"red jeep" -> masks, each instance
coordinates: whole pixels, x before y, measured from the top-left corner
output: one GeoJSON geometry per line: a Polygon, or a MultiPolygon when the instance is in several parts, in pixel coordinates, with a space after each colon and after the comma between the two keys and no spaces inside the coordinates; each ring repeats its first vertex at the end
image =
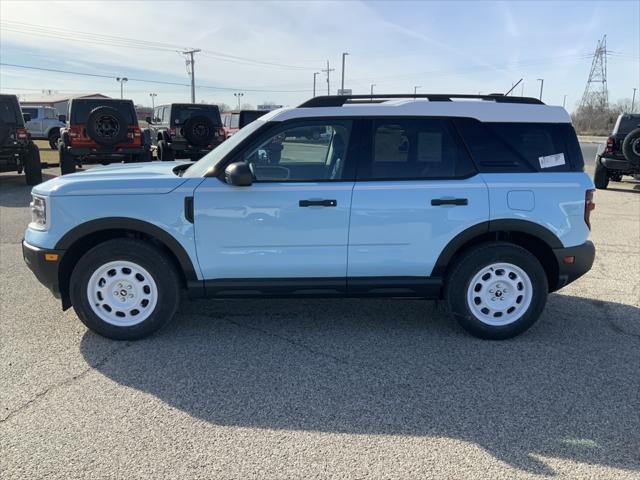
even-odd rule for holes
{"type": "Polygon", "coordinates": [[[68,126],[61,130],[61,140],[58,147],[61,171],[63,175],[75,172],[76,165],[84,163],[100,163],[105,164],[118,161],[131,162],[151,161],[149,136],[148,132],[140,129],[133,102],[129,100],[111,99],[72,99],[69,107],[68,126]]]}

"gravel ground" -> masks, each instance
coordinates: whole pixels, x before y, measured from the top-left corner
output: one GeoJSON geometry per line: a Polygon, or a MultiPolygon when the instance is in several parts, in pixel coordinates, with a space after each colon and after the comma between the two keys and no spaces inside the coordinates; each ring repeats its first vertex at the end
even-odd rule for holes
{"type": "Polygon", "coordinates": [[[28,191],[21,176],[0,175],[0,479],[26,478],[428,478],[640,478],[640,184],[628,181],[597,192],[592,237],[598,250],[595,266],[588,275],[552,296],[539,323],[526,334],[506,342],[482,342],[463,333],[447,316],[442,304],[418,300],[300,300],[184,301],[176,321],[150,340],[114,343],[88,332],[71,311],[61,312],[58,302],[35,279],[22,262],[19,242],[28,219],[28,191]]]}

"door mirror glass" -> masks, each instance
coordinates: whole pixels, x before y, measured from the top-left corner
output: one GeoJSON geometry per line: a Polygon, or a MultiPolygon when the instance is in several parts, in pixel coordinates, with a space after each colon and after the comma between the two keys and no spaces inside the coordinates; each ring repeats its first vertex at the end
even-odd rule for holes
{"type": "Polygon", "coordinates": [[[23,113],[23,118],[25,122],[27,122],[31,121],[31,115],[28,113],[23,113]]]}
{"type": "Polygon", "coordinates": [[[250,186],[253,182],[253,175],[249,165],[244,162],[236,162],[227,166],[225,170],[225,180],[229,185],[238,186],[250,186]]]}
{"type": "Polygon", "coordinates": [[[145,116],[145,121],[150,124],[154,122],[152,122],[152,117],[148,116],[146,118],[145,116]]]}
{"type": "Polygon", "coordinates": [[[63,114],[58,116],[58,120],[63,123],[66,123],[66,115],[63,114]]]}

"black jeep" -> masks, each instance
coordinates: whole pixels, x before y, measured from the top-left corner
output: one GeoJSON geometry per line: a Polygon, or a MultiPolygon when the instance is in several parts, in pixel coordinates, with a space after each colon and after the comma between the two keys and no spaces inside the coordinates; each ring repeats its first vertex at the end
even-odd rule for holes
{"type": "Polygon", "coordinates": [[[640,176],[640,114],[622,114],[618,118],[611,135],[604,146],[598,151],[595,164],[594,185],[599,189],[606,189],[610,181],[620,181],[623,175],[640,176]]]}
{"type": "Polygon", "coordinates": [[[100,163],[105,164],[117,161],[134,162],[151,161],[149,134],[139,127],[134,105],[131,100],[111,99],[86,99],[72,99],[69,106],[68,126],[61,130],[61,140],[58,146],[61,174],[74,173],[76,165],[84,163],[100,163]]]}
{"type": "Polygon", "coordinates": [[[35,185],[42,182],[41,161],[38,147],[34,144],[25,126],[25,122],[30,120],[28,113],[23,116],[17,97],[13,95],[0,95],[0,172],[16,171],[20,174],[24,171],[27,185],[35,185]]]}
{"type": "Polygon", "coordinates": [[[170,161],[176,158],[188,158],[196,160],[207,154],[225,140],[225,135],[218,106],[205,104],[172,104],[155,107],[152,117],[147,117],[152,141],[156,148],[157,158],[162,161],[170,161]]]}

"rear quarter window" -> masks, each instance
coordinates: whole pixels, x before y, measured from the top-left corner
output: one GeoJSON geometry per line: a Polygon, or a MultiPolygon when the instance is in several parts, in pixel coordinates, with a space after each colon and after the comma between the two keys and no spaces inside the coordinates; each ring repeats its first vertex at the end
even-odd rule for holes
{"type": "Polygon", "coordinates": [[[480,172],[498,172],[583,171],[584,163],[575,132],[572,126],[566,123],[483,123],[473,119],[456,119],[455,123],[480,172]]]}
{"type": "Polygon", "coordinates": [[[96,108],[104,106],[114,108],[124,117],[128,125],[137,125],[137,117],[132,102],[128,101],[105,101],[101,99],[90,100],[72,101],[70,108],[71,112],[70,119],[71,123],[76,124],[85,124],[91,112],[96,108]]]}
{"type": "Polygon", "coordinates": [[[10,100],[0,99],[0,118],[3,122],[8,123],[16,123],[16,111],[14,103],[10,100]]]}
{"type": "Polygon", "coordinates": [[[619,134],[626,135],[636,128],[640,127],[640,115],[621,115],[614,129],[614,134],[619,134]]]}

